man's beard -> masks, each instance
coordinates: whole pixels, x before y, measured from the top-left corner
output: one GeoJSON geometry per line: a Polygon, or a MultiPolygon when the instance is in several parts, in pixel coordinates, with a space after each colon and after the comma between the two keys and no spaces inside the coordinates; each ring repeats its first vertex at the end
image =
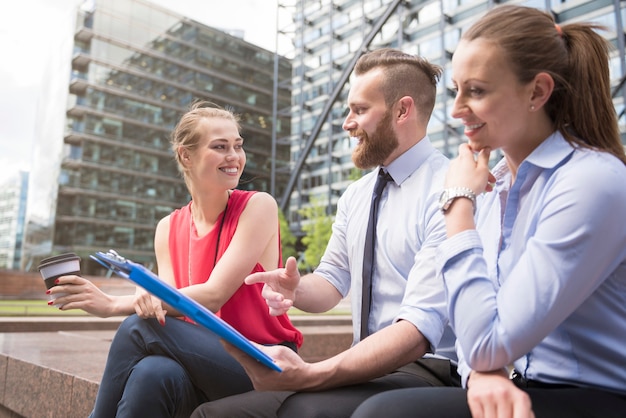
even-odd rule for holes
{"type": "Polygon", "coordinates": [[[381,120],[377,125],[375,131],[370,135],[361,129],[351,132],[351,136],[360,138],[361,142],[352,153],[352,160],[356,167],[362,169],[369,169],[383,164],[384,162],[399,145],[398,140],[391,123],[392,115],[391,111],[387,111],[381,120]]]}

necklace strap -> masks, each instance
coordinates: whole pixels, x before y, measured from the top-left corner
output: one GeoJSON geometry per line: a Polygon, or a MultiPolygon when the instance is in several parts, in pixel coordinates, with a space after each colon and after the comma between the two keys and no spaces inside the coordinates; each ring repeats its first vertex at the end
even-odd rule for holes
{"type": "Polygon", "coordinates": [[[222,231],[224,224],[228,211],[228,205],[230,198],[231,194],[229,190],[227,200],[221,221],[220,222],[220,226],[218,232],[214,257],[213,267],[214,269],[216,264],[219,248],[222,231]]]}
{"type": "MultiPolygon", "coordinates": [[[[219,251],[219,248],[222,232],[227,214],[228,214],[228,206],[231,194],[230,189],[228,192],[228,196],[222,218],[221,217],[216,243],[213,264],[213,268],[215,268],[219,251]]],[[[192,236],[193,216],[192,205],[190,205],[189,237],[188,260],[188,285],[191,286],[192,284],[192,267],[191,269],[192,261],[191,257],[192,251],[192,236]]]]}

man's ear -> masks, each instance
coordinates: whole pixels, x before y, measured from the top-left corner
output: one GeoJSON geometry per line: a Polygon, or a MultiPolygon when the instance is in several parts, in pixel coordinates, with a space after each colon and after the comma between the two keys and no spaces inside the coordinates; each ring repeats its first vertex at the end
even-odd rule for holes
{"type": "Polygon", "coordinates": [[[407,118],[409,115],[414,105],[413,99],[409,96],[404,96],[397,101],[396,108],[396,118],[398,122],[407,118]]]}
{"type": "Polygon", "coordinates": [[[530,106],[533,109],[538,109],[542,107],[549,99],[554,89],[555,84],[553,78],[547,72],[541,72],[537,74],[532,82],[532,90],[530,106]]]}

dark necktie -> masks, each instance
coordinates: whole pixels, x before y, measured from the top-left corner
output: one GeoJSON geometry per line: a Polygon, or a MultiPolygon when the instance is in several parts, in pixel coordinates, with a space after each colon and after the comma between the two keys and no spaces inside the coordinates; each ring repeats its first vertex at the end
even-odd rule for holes
{"type": "Polygon", "coordinates": [[[380,197],[387,183],[392,180],[391,176],[381,168],[379,172],[372,197],[364,251],[363,268],[362,302],[361,309],[361,323],[360,338],[361,340],[369,335],[368,323],[371,306],[372,286],[372,279],[374,264],[376,233],[376,227],[380,197]]]}

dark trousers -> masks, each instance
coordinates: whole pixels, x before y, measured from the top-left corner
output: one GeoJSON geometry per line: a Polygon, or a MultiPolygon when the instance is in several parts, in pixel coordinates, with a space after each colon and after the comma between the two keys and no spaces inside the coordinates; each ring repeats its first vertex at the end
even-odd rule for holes
{"type": "Polygon", "coordinates": [[[251,390],[253,386],[241,365],[226,352],[216,335],[202,327],[175,318],[167,317],[165,326],[161,326],[156,319],[142,319],[133,314],[123,321],[112,342],[102,380],[91,417],[95,418],[114,417],[188,417],[197,406],[204,402],[251,390]]]}
{"type": "Polygon", "coordinates": [[[194,411],[191,418],[269,418],[282,417],[291,418],[295,417],[302,418],[347,418],[364,400],[378,393],[400,388],[407,388],[441,386],[459,386],[459,377],[454,366],[447,360],[433,359],[422,359],[417,362],[409,364],[394,372],[366,383],[317,392],[287,392],[253,391],[203,404],[194,411]]]}
{"type": "MultiPolygon", "coordinates": [[[[466,390],[459,388],[422,388],[420,389],[402,389],[388,392],[374,396],[362,403],[352,416],[354,418],[404,417],[421,418],[472,418],[467,402],[466,390]]],[[[626,398],[602,391],[580,388],[523,388],[530,396],[534,413],[536,418],[626,418],[626,398]]]]}

